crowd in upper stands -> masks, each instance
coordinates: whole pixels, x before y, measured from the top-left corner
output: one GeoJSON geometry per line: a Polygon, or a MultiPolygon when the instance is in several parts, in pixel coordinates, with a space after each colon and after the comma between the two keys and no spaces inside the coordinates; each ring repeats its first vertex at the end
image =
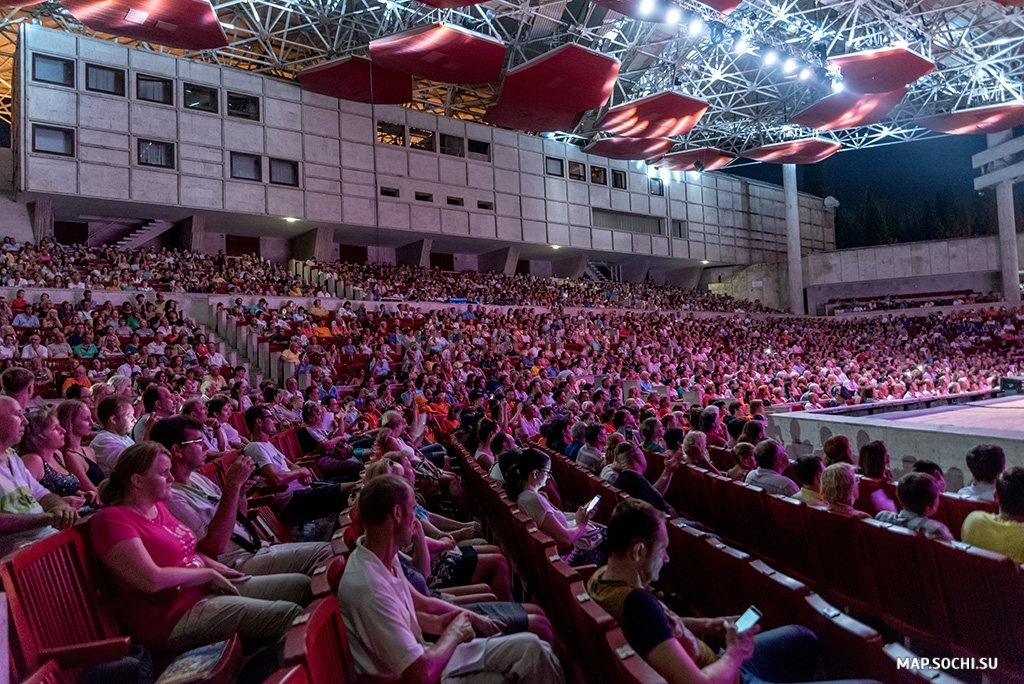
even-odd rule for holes
{"type": "MultiPolygon", "coordinates": [[[[731,617],[698,622],[676,617],[647,590],[665,559],[664,517],[678,515],[664,497],[678,468],[691,465],[848,517],[873,517],[942,540],[962,534],[964,540],[1024,562],[1024,468],[1008,468],[998,446],[984,445],[972,450],[965,460],[975,480],[962,493],[993,510],[978,510],[953,531],[934,518],[945,485],[941,469],[923,459],[893,487],[888,454],[880,441],[861,446],[856,463],[848,440],[833,437],[824,456],[790,459],[782,445],[765,437],[765,406],[792,401],[806,408],[921,397],[995,387],[1000,375],[1016,369],[1007,353],[1024,312],[1000,310],[850,321],[749,316],[721,302],[634,287],[594,301],[598,291],[583,287],[563,298],[555,281],[522,280],[532,299],[553,305],[551,311],[522,308],[504,312],[473,305],[423,313],[410,306],[386,315],[349,303],[269,310],[264,302],[229,309],[238,318],[263,327],[284,358],[312,381],[304,391],[290,375],[283,389],[266,380],[252,387],[245,367],[230,368],[206,332],[160,291],[145,291],[153,282],[200,293],[220,285],[214,279],[254,269],[242,278],[222,278],[248,294],[292,286],[295,298],[311,293],[275,265],[151,251],[125,257],[111,250],[63,249],[44,244],[6,252],[5,284],[57,287],[57,276],[90,285],[74,304],[0,300],[0,551],[6,555],[89,517],[91,552],[100,560],[121,627],[139,643],[167,656],[238,633],[247,649],[277,647],[311,595],[310,577],[334,558],[330,534],[347,511],[349,565],[337,589],[357,671],[363,676],[420,681],[482,681],[489,675],[515,681],[562,682],[562,670],[551,644],[556,641],[543,609],[511,601],[511,570],[503,550],[483,539],[448,447],[458,443],[497,480],[523,513],[565,550],[568,562],[608,565],[591,578],[590,593],[622,623],[631,644],[659,673],[680,668],[713,681],[781,681],[785,661],[803,676],[816,670],[815,635],[802,627],[737,634],[731,617]],[[606,530],[592,523],[593,510],[563,511],[549,453],[562,454],[645,504],[630,504],[615,512],[606,530]],[[730,316],[696,319],[685,312],[640,310],[613,313],[600,307],[664,308],[666,302],[729,310],[730,316]],[[251,511],[293,530],[304,541],[270,544],[253,524],[251,511]],[[140,289],[136,302],[114,308],[93,289],[140,289]],[[585,301],[595,310],[566,315],[561,308],[585,301]],[[659,459],[657,472],[648,477],[649,460],[659,459]],[[721,655],[704,642],[722,640],[721,655]]],[[[415,272],[374,270],[338,273],[344,280],[361,278],[379,298],[415,272]]],[[[479,276],[459,275],[452,286],[465,286],[479,276]]]]}

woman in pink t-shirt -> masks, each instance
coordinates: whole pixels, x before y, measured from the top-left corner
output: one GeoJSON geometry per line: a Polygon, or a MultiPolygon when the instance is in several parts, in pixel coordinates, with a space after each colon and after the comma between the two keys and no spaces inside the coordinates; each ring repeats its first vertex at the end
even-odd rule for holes
{"type": "Polygon", "coordinates": [[[171,491],[171,461],[166,449],[154,442],[142,442],[123,451],[111,476],[100,487],[100,500],[107,506],[92,518],[90,535],[93,548],[108,570],[113,607],[128,634],[141,645],[172,655],[208,643],[219,641],[236,632],[248,647],[281,642],[301,608],[295,601],[308,598],[308,578],[298,574],[286,589],[270,592],[264,578],[248,577],[196,552],[196,535],[169,513],[164,504],[171,491]],[[292,600],[263,600],[271,597],[292,600]]]}

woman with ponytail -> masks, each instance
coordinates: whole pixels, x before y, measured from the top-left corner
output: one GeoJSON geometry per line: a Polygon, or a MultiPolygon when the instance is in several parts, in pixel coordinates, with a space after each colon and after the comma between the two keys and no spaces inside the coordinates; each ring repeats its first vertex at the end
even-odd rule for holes
{"type": "Polygon", "coordinates": [[[90,540],[111,581],[113,607],[127,633],[138,643],[169,656],[238,634],[247,647],[280,644],[309,594],[309,578],[303,575],[274,576],[275,591],[260,577],[248,577],[196,552],[196,535],[171,515],[163,504],[171,492],[171,462],[166,448],[154,442],[142,442],[123,451],[109,479],[100,484],[99,497],[105,507],[96,513],[91,523],[90,540]]]}

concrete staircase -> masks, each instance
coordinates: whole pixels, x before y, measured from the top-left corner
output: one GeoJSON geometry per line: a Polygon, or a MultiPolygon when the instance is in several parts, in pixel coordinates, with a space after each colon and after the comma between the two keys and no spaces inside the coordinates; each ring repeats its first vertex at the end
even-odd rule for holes
{"type": "Polygon", "coordinates": [[[173,223],[165,221],[148,221],[140,227],[122,238],[115,243],[117,247],[124,250],[134,250],[153,240],[169,230],[173,227],[173,223]]]}
{"type": "Polygon", "coordinates": [[[617,274],[619,267],[602,262],[588,261],[584,271],[584,276],[590,280],[596,282],[604,283],[618,280],[617,274]]]}

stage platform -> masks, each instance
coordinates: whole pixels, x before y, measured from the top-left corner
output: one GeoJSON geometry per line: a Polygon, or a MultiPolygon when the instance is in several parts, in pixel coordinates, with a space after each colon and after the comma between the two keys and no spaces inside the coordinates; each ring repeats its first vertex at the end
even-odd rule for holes
{"type": "Polygon", "coordinates": [[[791,457],[813,454],[823,455],[822,444],[833,435],[845,435],[850,441],[856,460],[859,446],[874,440],[884,441],[889,449],[892,469],[897,477],[911,468],[916,459],[927,459],[939,463],[946,472],[948,490],[955,491],[971,481],[964,463],[965,453],[978,444],[991,443],[1001,446],[1006,453],[1008,465],[1024,466],[1024,396],[994,397],[989,394],[957,399],[960,403],[930,401],[885,403],[823,411],[801,411],[769,415],[768,436],[783,442],[791,457]]]}

